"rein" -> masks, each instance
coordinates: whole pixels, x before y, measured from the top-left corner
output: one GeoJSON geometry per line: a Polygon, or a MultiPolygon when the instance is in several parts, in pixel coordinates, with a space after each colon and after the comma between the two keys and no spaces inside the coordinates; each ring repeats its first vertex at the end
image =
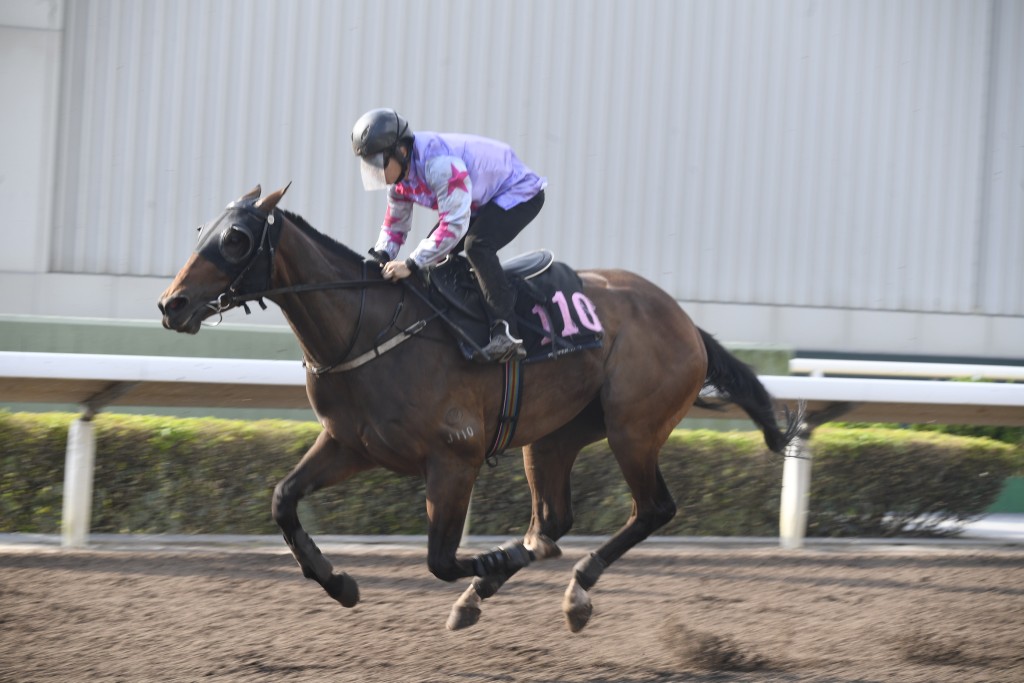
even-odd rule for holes
{"type": "Polygon", "coordinates": [[[265,290],[231,297],[231,305],[238,305],[244,302],[279,294],[292,293],[337,289],[345,289],[366,288],[376,285],[392,284],[386,280],[374,279],[360,279],[358,280],[349,280],[324,283],[295,285],[265,290]]]}
{"type": "Polygon", "coordinates": [[[367,278],[367,261],[362,262],[362,275],[361,279],[316,283],[298,284],[243,293],[237,291],[262,254],[267,254],[267,274],[265,281],[269,284],[273,275],[274,251],[274,240],[270,239],[270,226],[275,223],[275,213],[271,212],[263,222],[259,243],[246,264],[225,291],[214,300],[207,303],[207,307],[222,317],[215,325],[223,319],[223,312],[240,305],[247,314],[252,314],[247,302],[257,301],[262,309],[268,308],[262,299],[282,294],[345,289],[361,289],[360,301],[354,331],[340,361],[326,366],[315,366],[307,358],[302,361],[308,372],[318,376],[333,372],[342,372],[356,368],[380,356],[420,332],[432,318],[417,321],[386,342],[380,343],[379,339],[386,331],[394,326],[403,307],[404,294],[396,309],[391,321],[377,337],[371,350],[349,361],[344,361],[353,351],[359,338],[366,301],[366,290],[370,287],[392,284],[382,278],[367,278]]]}
{"type": "MultiPolygon", "coordinates": [[[[371,287],[394,284],[380,278],[368,278],[367,273],[367,260],[362,261],[362,278],[320,283],[298,284],[243,293],[238,291],[244,280],[250,273],[262,254],[267,254],[267,269],[265,281],[268,286],[273,276],[275,241],[270,234],[270,227],[276,223],[276,212],[272,211],[262,222],[262,229],[257,247],[227,289],[216,298],[205,305],[223,319],[223,312],[240,305],[247,314],[252,314],[247,302],[256,301],[262,309],[268,308],[262,299],[277,295],[343,289],[361,289],[359,307],[354,330],[347,347],[337,362],[323,366],[316,366],[308,358],[302,361],[308,372],[318,377],[329,373],[343,372],[357,368],[375,359],[421,332],[432,319],[441,318],[465,343],[480,353],[480,347],[418,288],[403,282],[403,294],[388,325],[377,335],[370,350],[350,360],[346,360],[354,350],[359,338],[366,301],[366,290],[371,287]],[[433,315],[417,321],[403,330],[395,325],[404,305],[406,291],[411,291],[433,311],[433,315]],[[392,328],[399,330],[398,334],[382,342],[383,335],[392,328]]],[[[245,208],[250,214],[257,214],[253,210],[245,208]]]]}

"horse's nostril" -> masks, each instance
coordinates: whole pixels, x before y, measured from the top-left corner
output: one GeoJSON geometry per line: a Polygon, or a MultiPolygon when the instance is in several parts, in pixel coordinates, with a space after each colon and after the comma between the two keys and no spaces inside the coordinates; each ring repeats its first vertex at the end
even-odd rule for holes
{"type": "Polygon", "coordinates": [[[188,302],[188,298],[183,296],[177,296],[162,302],[158,303],[159,310],[163,313],[177,312],[186,306],[188,302]]]}

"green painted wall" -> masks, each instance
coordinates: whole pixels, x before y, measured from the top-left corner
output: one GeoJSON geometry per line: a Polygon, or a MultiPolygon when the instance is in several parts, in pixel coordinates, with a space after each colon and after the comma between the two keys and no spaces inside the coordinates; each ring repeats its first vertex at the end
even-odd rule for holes
{"type": "Polygon", "coordinates": [[[158,321],[124,321],[82,318],[74,319],[28,316],[0,316],[0,350],[71,353],[267,359],[301,359],[301,352],[290,329],[238,324],[226,324],[216,327],[204,326],[202,334],[186,335],[165,330],[158,321]]]}
{"type": "Polygon", "coordinates": [[[987,512],[992,513],[1024,513],[1024,476],[1015,476],[1007,479],[999,496],[993,504],[988,508],[987,512]]]}
{"type": "Polygon", "coordinates": [[[794,355],[794,349],[774,345],[741,343],[733,343],[723,342],[724,346],[734,355],[745,363],[753,367],[760,375],[790,375],[789,362],[794,355]]]}

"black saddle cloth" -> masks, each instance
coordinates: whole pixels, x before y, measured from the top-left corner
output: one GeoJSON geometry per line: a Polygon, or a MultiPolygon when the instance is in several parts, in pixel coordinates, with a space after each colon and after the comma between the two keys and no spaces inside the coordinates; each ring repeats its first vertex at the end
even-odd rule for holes
{"type": "MultiPolygon", "coordinates": [[[[527,356],[523,362],[550,360],[569,353],[602,346],[603,331],[594,306],[582,291],[582,283],[577,273],[566,264],[555,261],[550,251],[540,250],[518,256],[502,264],[509,282],[516,292],[515,310],[519,335],[523,338],[527,356]]],[[[444,307],[447,320],[480,348],[489,342],[490,327],[478,283],[467,259],[457,255],[436,266],[424,270],[435,304],[444,307]]],[[[458,345],[467,359],[473,359],[475,349],[461,338],[458,345]]]]}

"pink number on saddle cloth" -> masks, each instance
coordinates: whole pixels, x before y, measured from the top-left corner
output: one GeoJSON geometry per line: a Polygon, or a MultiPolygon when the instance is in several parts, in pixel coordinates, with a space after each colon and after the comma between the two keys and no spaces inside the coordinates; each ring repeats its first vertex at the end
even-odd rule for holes
{"type": "MultiPolygon", "coordinates": [[[[596,333],[602,332],[603,328],[597,316],[596,309],[592,301],[582,292],[576,292],[572,294],[572,308],[569,306],[564,292],[559,290],[552,295],[551,300],[557,304],[559,312],[562,318],[562,327],[561,336],[567,339],[580,332],[580,325],[589,330],[596,333]],[[576,318],[572,315],[575,310],[576,318]]],[[[554,326],[545,309],[539,305],[535,305],[531,311],[540,318],[541,325],[547,334],[541,341],[541,346],[552,343],[551,334],[554,326]]]]}

